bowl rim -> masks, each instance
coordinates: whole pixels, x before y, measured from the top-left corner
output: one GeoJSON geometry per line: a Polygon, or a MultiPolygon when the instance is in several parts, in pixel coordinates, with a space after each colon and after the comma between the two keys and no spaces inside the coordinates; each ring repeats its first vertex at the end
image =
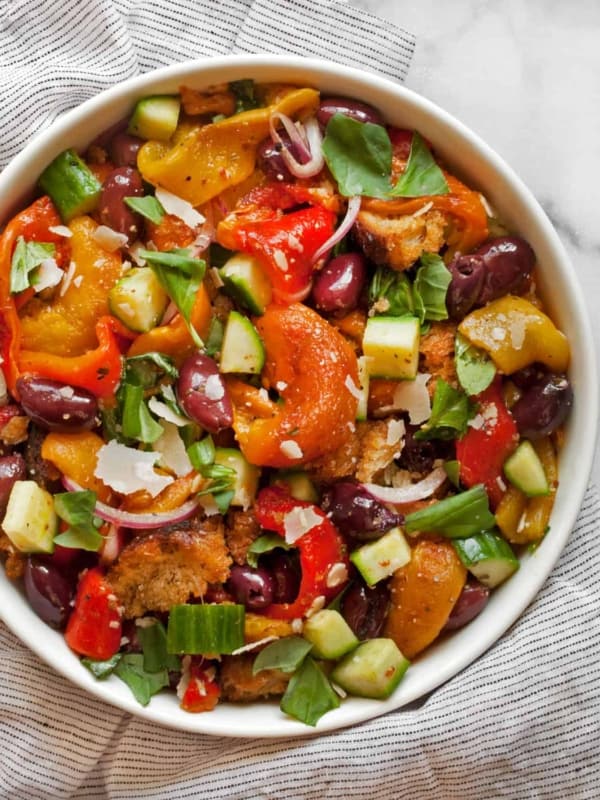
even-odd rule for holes
{"type": "MultiPolygon", "coordinates": [[[[314,729],[284,716],[272,703],[256,703],[244,709],[224,704],[209,714],[195,715],[180,710],[174,699],[155,696],[148,707],[139,706],[124,684],[113,678],[105,682],[95,680],[72,653],[60,659],[53,658],[60,637],[66,649],[62,635],[48,628],[26,604],[21,592],[2,574],[0,578],[0,617],[19,639],[61,675],[98,698],[134,715],[178,730],[231,737],[284,738],[320,734],[356,724],[400,708],[429,693],[480,657],[522,615],[539,591],[557,561],[567,541],[582,502],[594,456],[597,429],[598,379],[593,336],[581,289],[561,241],[535,197],[507,163],[472,130],[431,101],[409,89],[379,75],[321,59],[264,54],[220,56],[177,63],[133,77],[102,92],[62,115],[47,129],[37,134],[0,174],[0,196],[15,194],[15,188],[38,174],[45,163],[62,149],[79,123],[145,93],[160,84],[194,82],[206,84],[223,73],[266,80],[261,74],[279,70],[279,76],[296,72],[304,80],[318,85],[327,81],[360,88],[364,92],[391,96],[418,117],[427,120],[477,157],[488,171],[521,205],[556,267],[554,277],[568,300],[568,311],[575,312],[575,342],[588,345],[576,353],[581,377],[576,388],[578,417],[570,426],[577,452],[578,475],[568,475],[568,495],[560,487],[552,520],[559,520],[535,552],[526,558],[527,566],[492,594],[493,602],[474,622],[434,648],[415,663],[394,695],[384,702],[348,697],[337,710],[326,714],[314,729]],[[426,663],[425,679],[411,677],[426,663]],[[508,596],[508,609],[501,603],[508,596]]],[[[0,202],[0,217],[13,213],[10,200],[0,202]]],[[[99,123],[96,134],[108,126],[99,123]]]]}

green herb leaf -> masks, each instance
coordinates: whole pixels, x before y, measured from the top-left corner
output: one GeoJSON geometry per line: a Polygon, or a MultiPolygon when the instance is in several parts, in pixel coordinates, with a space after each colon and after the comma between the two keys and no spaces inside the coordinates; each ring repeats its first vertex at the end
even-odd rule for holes
{"type": "Polygon", "coordinates": [[[255,85],[253,80],[249,79],[243,79],[241,80],[233,81],[229,83],[229,89],[234,93],[236,100],[235,114],[259,107],[259,103],[255,94],[255,85]]]}
{"type": "Polygon", "coordinates": [[[51,243],[27,242],[19,235],[12,257],[10,275],[10,292],[14,294],[23,291],[32,285],[31,274],[45,260],[53,256],[55,252],[55,245],[51,243]]]}
{"type": "Polygon", "coordinates": [[[437,379],[430,419],[413,435],[416,439],[423,440],[436,438],[446,440],[460,438],[466,431],[468,421],[472,414],[472,406],[468,398],[464,393],[454,389],[442,379],[437,379]]]}
{"type": "Polygon", "coordinates": [[[108,660],[100,661],[85,657],[81,659],[81,663],[98,679],[104,679],[113,673],[122,656],[122,655],[119,651],[108,660]]]}
{"type": "Polygon", "coordinates": [[[72,492],[67,492],[54,495],[54,506],[56,514],[68,524],[68,529],[54,537],[54,542],[64,547],[84,550],[93,552],[97,552],[102,544],[103,538],[98,531],[98,526],[102,523],[93,514],[96,502],[96,496],[95,492],[87,490],[72,492]]]}
{"type": "Polygon", "coordinates": [[[495,516],[490,512],[488,497],[483,484],[479,484],[466,491],[447,498],[408,515],[405,519],[405,528],[408,533],[423,531],[439,533],[450,538],[466,538],[478,533],[489,530],[495,526],[495,516]]]}
{"type": "Polygon", "coordinates": [[[124,198],[125,204],[135,212],[146,218],[157,225],[160,224],[166,212],[162,205],[154,195],[139,197],[134,196],[124,198]]]}
{"type": "Polygon", "coordinates": [[[147,444],[154,443],[164,432],[162,426],[152,417],[144,399],[144,390],[142,386],[131,383],[124,383],[122,397],[122,432],[125,437],[147,444]]]}
{"type": "Polygon", "coordinates": [[[370,123],[360,123],[342,114],[335,114],[328,123],[322,146],[323,155],[328,166],[337,182],[340,193],[345,196],[363,195],[384,198],[389,194],[392,157],[392,149],[389,137],[384,127],[370,123]]]}
{"type": "Polygon", "coordinates": [[[292,547],[286,542],[284,538],[274,533],[266,533],[257,538],[250,546],[247,552],[246,559],[248,564],[253,567],[258,567],[258,559],[260,555],[270,552],[277,548],[288,550],[292,547]]]}
{"type": "Polygon", "coordinates": [[[369,303],[370,309],[376,315],[395,316],[414,315],[415,306],[411,284],[407,277],[404,273],[391,270],[384,267],[378,267],[369,286],[369,303]]]}
{"type": "Polygon", "coordinates": [[[136,631],[137,637],[142,647],[144,657],[143,666],[145,671],[153,673],[165,669],[171,671],[176,671],[180,669],[180,658],[173,654],[167,653],[167,640],[166,629],[160,620],[155,619],[152,625],[140,625],[136,626],[136,631]]]}
{"type": "Polygon", "coordinates": [[[195,470],[199,472],[204,468],[213,464],[215,456],[215,448],[212,436],[208,435],[201,440],[192,444],[186,451],[195,470]]]}
{"type": "Polygon", "coordinates": [[[135,370],[142,369],[146,371],[150,369],[155,376],[154,383],[147,384],[141,380],[137,381],[146,386],[154,386],[160,375],[165,375],[177,381],[179,373],[172,359],[168,356],[162,353],[156,351],[153,351],[126,358],[126,370],[133,368],[135,370]]]}
{"type": "Polygon", "coordinates": [[[155,672],[147,672],[144,668],[144,654],[125,654],[116,666],[114,672],[122,681],[128,685],[136,699],[141,705],[146,706],[153,695],[157,693],[163,688],[169,685],[169,677],[166,669],[155,672]]]}
{"type": "Polygon", "coordinates": [[[213,487],[213,497],[220,514],[223,515],[227,512],[235,495],[235,491],[227,489],[225,490],[215,491],[213,487]]]}
{"type": "Polygon", "coordinates": [[[413,134],[410,153],[406,168],[395,185],[388,194],[392,197],[417,197],[435,195],[443,195],[449,193],[449,188],[442,171],[437,164],[420,134],[416,130],[413,134]]]}
{"type": "Polygon", "coordinates": [[[312,648],[312,644],[300,636],[292,636],[279,639],[267,645],[255,658],[253,668],[254,675],[263,670],[272,669],[278,669],[285,672],[292,672],[296,670],[312,648]]]}
{"type": "Polygon", "coordinates": [[[458,332],[455,341],[455,360],[458,379],[465,392],[470,395],[476,395],[485,390],[492,382],[496,373],[496,368],[493,362],[485,352],[472,344],[458,332]]]}
{"type": "Polygon", "coordinates": [[[460,466],[458,460],[448,460],[443,465],[444,469],[450,481],[456,488],[460,488],[460,466]]]}
{"type": "Polygon", "coordinates": [[[306,724],[314,726],[322,716],[330,710],[339,707],[340,701],[338,696],[333,689],[318,664],[309,655],[304,661],[296,673],[292,676],[281,702],[280,707],[284,712],[306,724]]]}
{"type": "Polygon", "coordinates": [[[420,259],[421,266],[417,271],[413,287],[413,292],[416,314],[422,324],[425,320],[438,321],[448,319],[448,314],[446,304],[446,295],[452,276],[439,255],[425,252],[420,259]]]}
{"type": "Polygon", "coordinates": [[[210,324],[205,347],[206,354],[212,357],[216,355],[221,350],[224,333],[224,327],[222,322],[216,317],[212,317],[210,324]]]}

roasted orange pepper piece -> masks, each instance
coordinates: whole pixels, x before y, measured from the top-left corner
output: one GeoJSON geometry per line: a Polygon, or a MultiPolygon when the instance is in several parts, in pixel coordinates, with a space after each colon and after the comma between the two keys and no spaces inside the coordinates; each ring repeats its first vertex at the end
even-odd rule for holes
{"type": "Polygon", "coordinates": [[[98,499],[104,502],[110,502],[113,493],[102,481],[93,475],[97,464],[97,455],[104,442],[102,438],[93,432],[89,431],[75,433],[49,433],[42,442],[41,457],[51,462],[62,473],[85,489],[94,491],[98,499]]]}

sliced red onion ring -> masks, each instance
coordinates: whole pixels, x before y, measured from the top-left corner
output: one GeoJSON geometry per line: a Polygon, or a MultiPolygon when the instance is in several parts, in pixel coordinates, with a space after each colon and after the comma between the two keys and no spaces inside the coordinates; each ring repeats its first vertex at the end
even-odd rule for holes
{"type": "Polygon", "coordinates": [[[281,155],[291,173],[297,178],[308,178],[318,174],[324,168],[324,160],[322,152],[322,136],[317,119],[313,117],[305,121],[303,130],[298,128],[290,118],[279,112],[274,112],[271,116],[269,122],[271,136],[274,142],[281,146],[281,155]],[[278,132],[275,124],[277,120],[281,122],[290,138],[293,149],[298,153],[301,160],[296,159],[290,148],[286,146],[278,132]]]}
{"type": "Polygon", "coordinates": [[[322,257],[327,255],[332,248],[346,235],[353,225],[359,212],[361,204],[361,196],[353,196],[349,199],[345,217],[340,225],[333,234],[315,253],[312,260],[312,264],[316,264],[322,257]]]}
{"type": "MultiPolygon", "coordinates": [[[[199,507],[199,499],[191,499],[176,509],[168,512],[139,514],[115,509],[97,500],[94,512],[98,517],[116,526],[134,529],[151,529],[173,524],[186,520],[194,514],[199,507]]],[[[66,476],[62,476],[62,483],[68,491],[82,491],[82,487],[66,476]]]]}
{"type": "Polygon", "coordinates": [[[376,484],[366,483],[362,485],[369,493],[382,502],[395,505],[408,503],[427,498],[444,483],[447,478],[446,470],[442,467],[437,467],[425,478],[414,484],[398,488],[390,487],[383,487],[376,484]]]}

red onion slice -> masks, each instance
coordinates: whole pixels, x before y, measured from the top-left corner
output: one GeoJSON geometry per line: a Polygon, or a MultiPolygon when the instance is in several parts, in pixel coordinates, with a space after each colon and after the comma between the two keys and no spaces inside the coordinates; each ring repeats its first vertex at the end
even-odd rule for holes
{"type": "Polygon", "coordinates": [[[353,225],[359,212],[361,204],[361,196],[354,196],[349,199],[346,214],[342,222],[333,234],[315,253],[312,259],[312,263],[315,264],[323,257],[327,255],[332,248],[347,234],[353,225]]]}
{"type": "MultiPolygon", "coordinates": [[[[133,529],[152,529],[181,522],[192,516],[200,506],[197,498],[188,501],[176,509],[168,512],[139,514],[115,509],[97,500],[94,512],[98,517],[116,526],[133,529]]],[[[62,476],[62,483],[68,491],[82,491],[82,487],[66,476],[62,476]]]]}
{"type": "Polygon", "coordinates": [[[315,117],[309,119],[305,122],[304,127],[299,129],[290,118],[279,112],[274,112],[271,116],[269,122],[271,136],[274,142],[281,146],[281,155],[289,170],[297,178],[308,178],[316,175],[324,168],[324,160],[322,152],[322,136],[318,122],[315,117]],[[290,148],[287,147],[278,132],[276,126],[276,121],[280,121],[290,138],[293,149],[298,153],[301,160],[296,159],[290,148]]]}
{"type": "Polygon", "coordinates": [[[446,481],[447,477],[446,470],[442,467],[437,467],[425,478],[414,484],[407,486],[398,488],[390,487],[384,487],[370,483],[362,484],[363,488],[381,502],[388,503],[395,505],[408,503],[427,498],[446,481]]]}

